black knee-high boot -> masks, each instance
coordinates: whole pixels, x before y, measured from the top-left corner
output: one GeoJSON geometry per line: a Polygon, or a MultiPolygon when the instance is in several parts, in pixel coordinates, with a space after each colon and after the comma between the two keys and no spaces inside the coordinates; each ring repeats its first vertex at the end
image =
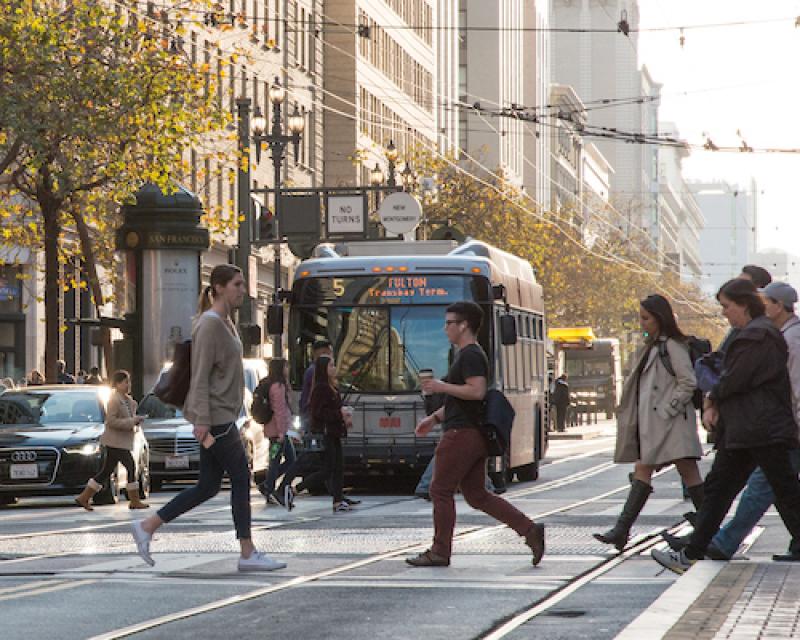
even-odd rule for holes
{"type": "Polygon", "coordinates": [[[684,514],[684,518],[693,526],[695,526],[697,514],[701,507],[704,499],[704,483],[699,484],[688,488],[687,490],[694,507],[695,507],[695,511],[684,514]]]}
{"type": "Polygon", "coordinates": [[[623,550],[629,538],[630,530],[653,490],[650,485],[637,479],[633,479],[630,490],[622,511],[614,527],[607,532],[593,534],[595,539],[606,544],[613,544],[619,551],[623,550]]]}

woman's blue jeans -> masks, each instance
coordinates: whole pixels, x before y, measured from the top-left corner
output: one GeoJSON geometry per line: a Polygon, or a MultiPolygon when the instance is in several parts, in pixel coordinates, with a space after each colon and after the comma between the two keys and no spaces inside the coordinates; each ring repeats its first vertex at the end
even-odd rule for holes
{"type": "Polygon", "coordinates": [[[200,447],[200,469],[198,481],[195,486],[184,490],[158,511],[158,516],[165,522],[169,522],[213,497],[219,492],[224,475],[227,471],[231,485],[231,506],[237,539],[251,539],[250,471],[244,446],[235,423],[211,426],[211,433],[217,439],[210,448],[200,447]]]}
{"type": "Polygon", "coordinates": [[[296,461],[296,453],[290,437],[287,434],[280,443],[277,438],[270,438],[270,447],[271,453],[276,443],[280,445],[274,457],[270,456],[268,471],[261,490],[264,495],[269,495],[275,491],[275,485],[279,477],[285,474],[288,469],[296,461]]]}

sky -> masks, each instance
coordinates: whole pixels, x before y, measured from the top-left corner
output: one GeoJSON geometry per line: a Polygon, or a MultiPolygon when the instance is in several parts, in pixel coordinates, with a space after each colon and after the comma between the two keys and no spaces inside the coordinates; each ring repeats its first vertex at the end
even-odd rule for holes
{"type": "MultiPolygon", "coordinates": [[[[800,148],[800,124],[796,116],[800,102],[800,27],[793,26],[800,13],[800,0],[640,0],[641,29],[745,21],[748,25],[684,30],[685,42],[681,48],[679,31],[653,31],[640,33],[639,50],[640,63],[647,66],[654,80],[663,84],[660,120],[675,122],[683,140],[702,145],[706,133],[717,146],[739,146],[741,142],[737,129],[750,147],[800,148]]],[[[758,249],[778,248],[800,256],[800,189],[800,154],[715,153],[695,150],[684,163],[684,178],[689,179],[723,179],[749,190],[751,176],[758,182],[758,249]]]]}

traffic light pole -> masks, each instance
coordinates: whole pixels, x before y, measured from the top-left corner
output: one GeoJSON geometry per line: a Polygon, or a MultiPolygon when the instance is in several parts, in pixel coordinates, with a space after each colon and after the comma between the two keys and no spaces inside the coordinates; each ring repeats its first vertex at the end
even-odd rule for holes
{"type": "MultiPolygon", "coordinates": [[[[239,220],[238,231],[238,248],[236,254],[236,264],[241,270],[247,290],[238,316],[240,330],[244,324],[250,326],[253,322],[252,312],[253,306],[252,302],[254,292],[250,292],[250,262],[252,239],[252,220],[250,150],[250,112],[251,100],[247,98],[238,98],[236,102],[238,113],[238,156],[237,160],[238,174],[238,216],[239,220]]],[[[249,344],[244,347],[249,350],[249,344]]]]}

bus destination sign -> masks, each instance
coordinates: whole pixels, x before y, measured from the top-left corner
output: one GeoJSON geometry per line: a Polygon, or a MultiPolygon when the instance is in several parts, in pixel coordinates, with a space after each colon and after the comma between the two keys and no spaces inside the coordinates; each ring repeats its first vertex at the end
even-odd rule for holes
{"type": "Polygon", "coordinates": [[[395,298],[399,299],[417,297],[427,299],[441,299],[450,297],[450,292],[443,285],[429,282],[429,278],[425,276],[391,276],[367,290],[368,301],[384,300],[395,298]]]}
{"type": "Polygon", "coordinates": [[[471,300],[481,302],[490,302],[488,283],[484,279],[473,276],[442,274],[382,274],[368,276],[318,277],[301,279],[295,286],[294,296],[295,304],[308,305],[386,305],[447,304],[461,300],[471,300]]]}

